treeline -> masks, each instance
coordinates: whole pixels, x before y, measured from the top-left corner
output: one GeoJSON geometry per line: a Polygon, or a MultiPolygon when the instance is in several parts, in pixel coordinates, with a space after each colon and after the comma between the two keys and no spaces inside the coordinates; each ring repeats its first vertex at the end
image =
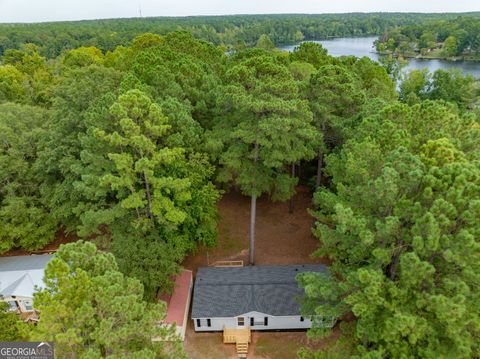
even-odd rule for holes
{"type": "MultiPolygon", "coordinates": [[[[445,21],[455,19],[459,14],[380,13],[354,13],[350,14],[300,15],[256,15],[210,16],[177,18],[173,17],[141,18],[29,24],[0,24],[0,57],[6,49],[20,49],[23,44],[32,43],[38,46],[41,55],[54,59],[63,51],[83,46],[94,46],[104,51],[111,51],[118,46],[128,46],[133,38],[145,32],[149,32],[163,35],[171,31],[186,30],[193,34],[196,38],[205,40],[217,45],[223,45],[229,48],[245,46],[253,46],[262,34],[267,34],[276,45],[294,43],[303,40],[312,40],[336,37],[380,35],[393,28],[410,25],[421,24],[427,21],[445,21]]],[[[469,12],[467,16],[475,16],[478,20],[478,14],[469,12]]]]}
{"type": "Polygon", "coordinates": [[[415,24],[410,24],[390,29],[383,34],[375,43],[376,47],[379,52],[391,52],[408,56],[414,56],[418,54],[427,57],[443,57],[447,58],[460,56],[468,58],[473,58],[480,59],[480,19],[477,13],[466,16],[460,16],[455,19],[442,19],[428,20],[415,24]]]}
{"type": "MultiPolygon", "coordinates": [[[[148,306],[142,298],[154,302],[159,290],[167,290],[184,257],[201,245],[216,245],[217,204],[222,190],[236,189],[252,199],[251,259],[254,263],[256,198],[265,194],[278,201],[291,198],[300,179],[310,184],[314,194],[315,232],[322,245],[318,254],[331,258],[332,277],[306,275],[299,280],[306,289],[305,315],[342,317],[351,313],[357,318],[352,324],[347,350],[364,358],[397,357],[474,357],[479,355],[480,209],[480,128],[478,112],[478,89],[471,80],[454,71],[442,71],[402,84],[400,97],[394,81],[396,67],[353,57],[332,58],[319,44],[305,43],[291,53],[277,51],[268,36],[263,36],[255,48],[225,52],[223,48],[196,39],[185,31],[164,35],[144,34],[134,38],[130,46],[119,46],[107,53],[95,47],[78,47],[49,60],[32,44],[4,51],[0,68],[0,252],[14,248],[37,249],[51,241],[60,233],[73,233],[85,240],[91,240],[110,254],[99,252],[89,243],[78,242],[64,247],[47,272],[47,289],[34,298],[43,311],[35,338],[47,335],[61,345],[61,351],[91,357],[143,351],[141,357],[168,357],[167,348],[151,348],[147,339],[152,333],[146,329],[165,309],[148,306]],[[115,309],[120,303],[122,308],[137,308],[131,313],[115,309]]],[[[301,354],[320,358],[331,353],[327,351],[301,354]]]]}

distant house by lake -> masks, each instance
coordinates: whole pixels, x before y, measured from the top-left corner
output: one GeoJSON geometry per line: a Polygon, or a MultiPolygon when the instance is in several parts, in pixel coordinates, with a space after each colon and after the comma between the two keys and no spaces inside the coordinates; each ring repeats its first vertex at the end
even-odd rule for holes
{"type": "MultiPolygon", "coordinates": [[[[327,273],[328,269],[324,264],[312,265],[253,266],[230,268],[202,267],[198,270],[195,283],[192,310],[192,315],[195,331],[221,331],[228,329],[250,328],[252,330],[280,330],[309,329],[312,325],[312,318],[302,316],[300,300],[304,294],[304,290],[297,285],[296,277],[299,273],[310,272],[327,273]]],[[[335,321],[331,318],[315,318],[316,323],[328,327],[332,327],[335,321]]]]}

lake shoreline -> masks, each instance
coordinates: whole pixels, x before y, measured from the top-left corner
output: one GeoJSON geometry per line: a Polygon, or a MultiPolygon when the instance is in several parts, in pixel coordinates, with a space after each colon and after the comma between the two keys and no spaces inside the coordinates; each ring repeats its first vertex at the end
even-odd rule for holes
{"type": "MultiPolygon", "coordinates": [[[[414,55],[412,54],[398,53],[400,54],[395,54],[395,58],[401,57],[405,59],[431,60],[438,60],[454,62],[465,61],[472,62],[476,62],[480,63],[480,58],[460,56],[456,57],[431,56],[429,56],[418,54],[414,55]]],[[[384,56],[393,55],[393,52],[387,52],[371,51],[377,55],[384,56]]]]}
{"type": "MultiPolygon", "coordinates": [[[[358,37],[339,38],[324,40],[306,40],[295,44],[276,47],[281,50],[291,52],[304,41],[312,42],[321,44],[327,50],[330,55],[335,57],[344,56],[355,56],[360,58],[367,57],[374,61],[379,61],[381,56],[385,56],[377,52],[373,44],[377,37],[376,36],[358,37]]],[[[425,68],[432,73],[440,69],[446,70],[456,68],[462,70],[465,75],[469,74],[476,78],[480,78],[480,61],[477,60],[457,59],[453,61],[441,58],[435,54],[429,58],[425,57],[421,59],[416,53],[415,56],[407,57],[408,63],[401,72],[407,72],[413,70],[421,70],[425,68]]]]}

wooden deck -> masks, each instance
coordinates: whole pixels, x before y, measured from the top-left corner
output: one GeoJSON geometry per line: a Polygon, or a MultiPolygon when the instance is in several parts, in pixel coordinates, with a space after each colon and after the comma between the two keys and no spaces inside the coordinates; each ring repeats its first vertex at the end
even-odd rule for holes
{"type": "Polygon", "coordinates": [[[224,328],[223,335],[223,340],[225,344],[231,343],[236,344],[236,348],[239,358],[247,358],[249,344],[251,341],[251,331],[249,326],[245,328],[224,328]]]}
{"type": "Polygon", "coordinates": [[[244,265],[244,264],[243,260],[233,260],[231,261],[217,261],[211,264],[210,266],[217,267],[243,267],[244,265]]]}

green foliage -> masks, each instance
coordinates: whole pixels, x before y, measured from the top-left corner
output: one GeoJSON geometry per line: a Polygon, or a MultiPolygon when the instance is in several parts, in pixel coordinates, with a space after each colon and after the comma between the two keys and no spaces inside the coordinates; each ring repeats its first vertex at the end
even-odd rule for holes
{"type": "Polygon", "coordinates": [[[258,196],[264,193],[272,193],[277,199],[287,199],[292,195],[291,188],[288,182],[292,181],[285,172],[285,165],[313,157],[315,145],[318,141],[318,135],[313,126],[311,113],[306,102],[300,99],[297,86],[287,68],[277,62],[274,56],[257,51],[247,52],[238,54],[226,75],[229,83],[225,89],[224,106],[231,110],[229,123],[220,123],[217,129],[218,133],[215,137],[221,138],[224,146],[220,157],[221,168],[219,176],[220,181],[233,181],[247,195],[258,196]]]}
{"type": "Polygon", "coordinates": [[[421,49],[425,49],[429,50],[434,48],[435,47],[436,47],[437,38],[436,33],[429,31],[423,33],[420,37],[419,42],[419,46],[421,49]]]}
{"type": "Polygon", "coordinates": [[[408,64],[408,62],[400,57],[394,57],[390,54],[386,54],[388,55],[382,56],[379,58],[379,62],[385,69],[388,75],[395,81],[399,81],[400,78],[402,74],[402,68],[408,64]]]}
{"type": "Polygon", "coordinates": [[[309,80],[311,75],[315,72],[315,67],[309,63],[307,62],[294,61],[289,64],[289,69],[294,79],[298,81],[302,81],[306,82],[309,80]]]}
{"type": "Polygon", "coordinates": [[[433,74],[431,88],[429,98],[434,99],[439,99],[455,103],[462,109],[471,109],[473,103],[474,103],[477,91],[474,86],[474,78],[470,75],[464,76],[460,69],[451,69],[447,71],[443,70],[438,70],[433,74]]]}
{"type": "Polygon", "coordinates": [[[92,65],[98,65],[102,64],[103,60],[103,56],[102,51],[95,47],[79,47],[79,48],[71,50],[67,52],[63,61],[64,65],[72,68],[77,67],[86,67],[92,65]]]}
{"type": "Polygon", "coordinates": [[[399,27],[395,27],[386,31],[375,43],[378,52],[386,53],[390,53],[394,52],[409,56],[415,56],[418,54],[426,58],[437,57],[448,58],[460,56],[471,59],[478,59],[480,52],[480,42],[477,40],[480,33],[480,27],[476,13],[471,13],[458,16],[455,15],[432,18],[426,21],[418,21],[414,24],[409,24],[399,27]]]}
{"type": "Polygon", "coordinates": [[[7,49],[3,57],[3,63],[6,65],[0,71],[4,88],[2,91],[4,95],[0,95],[0,101],[7,100],[17,102],[24,102],[47,107],[51,105],[52,95],[56,82],[53,72],[53,67],[47,63],[46,58],[41,56],[38,52],[38,48],[32,44],[25,44],[21,50],[7,49]]]}
{"type": "Polygon", "coordinates": [[[480,170],[475,159],[478,155],[478,138],[475,147],[465,146],[471,141],[469,132],[473,130],[478,137],[477,124],[458,116],[453,107],[433,102],[427,102],[412,107],[395,105],[364,121],[339,153],[328,156],[326,170],[332,178],[332,188],[319,191],[314,197],[318,207],[315,234],[321,239],[322,245],[318,253],[333,259],[332,276],[305,275],[301,280],[308,298],[304,310],[311,314],[341,316],[350,311],[357,317],[355,335],[359,342],[358,357],[423,357],[428,358],[449,357],[464,358],[475,357],[479,352],[478,344],[480,312],[477,304],[480,245],[477,239],[480,228],[477,221],[480,198],[480,170]]]}
{"type": "Polygon", "coordinates": [[[356,353],[356,346],[358,345],[358,341],[355,337],[354,333],[355,327],[354,323],[342,322],[340,326],[341,332],[341,337],[332,341],[327,343],[327,345],[317,352],[303,348],[299,351],[298,356],[301,359],[344,359],[353,357],[356,353]]]}
{"type": "Polygon", "coordinates": [[[170,276],[179,270],[179,262],[199,244],[210,246],[216,243],[216,202],[220,196],[211,181],[214,169],[203,149],[204,130],[214,119],[220,79],[223,71],[224,53],[212,45],[196,40],[184,31],[162,37],[148,33],[135,39],[133,48],[119,48],[105,56],[97,47],[82,47],[74,49],[48,64],[33,45],[26,45],[20,50],[7,50],[4,55],[5,93],[12,101],[30,103],[49,108],[49,112],[34,106],[3,104],[0,116],[1,139],[4,146],[0,154],[0,215],[0,252],[19,247],[29,250],[40,249],[52,240],[57,229],[84,237],[94,236],[99,243],[112,249],[118,258],[121,270],[142,280],[147,298],[154,299],[158,288],[171,288],[170,276]],[[132,247],[137,247],[137,266],[129,262],[132,247]],[[34,82],[45,74],[45,81],[34,82]]]}
{"type": "Polygon", "coordinates": [[[259,38],[256,44],[256,47],[267,51],[273,50],[275,47],[274,43],[271,40],[268,35],[262,34],[259,38]]]}
{"type": "Polygon", "coordinates": [[[373,98],[382,99],[388,103],[397,99],[398,95],[395,88],[395,81],[391,81],[397,79],[402,65],[400,61],[395,61],[395,65],[381,66],[374,61],[366,57],[364,57],[354,62],[352,66],[352,71],[361,79],[361,86],[365,91],[369,98],[373,98]]]}
{"type": "Polygon", "coordinates": [[[54,341],[57,355],[64,357],[73,355],[80,358],[96,358],[100,357],[117,358],[126,356],[144,358],[184,358],[180,345],[176,343],[169,347],[162,341],[152,341],[153,338],[167,338],[173,335],[172,328],[161,327],[157,324],[165,317],[165,303],[148,304],[143,301],[143,287],[139,281],[125,276],[118,271],[118,267],[112,254],[100,252],[92,243],[80,241],[62,246],[46,268],[44,280],[46,288],[34,294],[34,304],[41,312],[41,319],[32,332],[32,339],[54,341]]]}
{"type": "Polygon", "coordinates": [[[29,250],[39,249],[51,241],[57,228],[57,222],[52,218],[42,200],[38,185],[38,176],[40,169],[35,167],[35,162],[38,156],[38,142],[45,135],[49,112],[31,106],[8,103],[0,105],[0,161],[0,253],[19,247],[29,250]]]}
{"type": "Polygon", "coordinates": [[[148,298],[154,298],[158,289],[169,286],[170,276],[178,271],[178,262],[199,243],[206,245],[216,244],[216,213],[215,204],[218,198],[218,193],[209,180],[214,172],[203,154],[193,152],[188,155],[182,147],[168,147],[171,125],[159,106],[139,90],[131,90],[122,95],[107,108],[93,108],[86,134],[81,136],[82,151],[81,160],[76,170],[81,179],[73,184],[85,200],[78,202],[75,212],[81,213],[78,232],[81,236],[102,235],[105,225],[113,240],[113,248],[123,271],[143,281],[148,298]],[[138,260],[131,262],[133,247],[138,260]]]}
{"type": "Polygon", "coordinates": [[[254,255],[256,198],[265,193],[270,194],[274,200],[286,200],[294,194],[297,178],[290,176],[286,170],[287,166],[303,160],[310,160],[315,154],[315,149],[318,145],[319,139],[318,133],[313,125],[311,113],[308,108],[308,103],[300,97],[298,84],[283,62],[288,59],[277,53],[271,53],[258,49],[241,51],[232,57],[226,75],[226,85],[220,100],[228,121],[219,122],[212,132],[209,147],[213,148],[219,158],[220,169],[217,177],[219,181],[235,185],[246,195],[251,196],[250,247],[250,264],[254,264],[254,255]]]}
{"type": "Polygon", "coordinates": [[[413,70],[408,73],[403,80],[400,85],[400,96],[402,100],[410,104],[416,103],[426,98],[428,93],[431,76],[427,69],[421,70],[413,70]]]}
{"type": "Polygon", "coordinates": [[[455,55],[458,51],[458,41],[455,36],[449,36],[444,42],[442,51],[445,56],[450,57],[455,55]]]}
{"type": "Polygon", "coordinates": [[[327,65],[319,68],[319,70],[311,76],[310,83],[308,89],[308,97],[315,121],[318,129],[322,131],[325,145],[330,148],[339,145],[343,142],[345,136],[345,132],[350,130],[353,126],[352,122],[365,100],[365,95],[361,88],[360,79],[353,73],[343,66],[331,65],[327,65]]]}
{"type": "Polygon", "coordinates": [[[25,77],[21,72],[11,65],[4,65],[0,67],[0,102],[12,101],[14,100],[20,102],[24,100],[26,90],[24,86],[25,77]]]}
{"type": "Polygon", "coordinates": [[[426,70],[414,70],[407,74],[400,85],[400,91],[401,99],[409,104],[413,104],[425,99],[442,100],[456,104],[462,111],[469,110],[474,107],[477,100],[478,91],[475,86],[475,79],[470,75],[464,75],[460,69],[456,69],[442,70],[440,69],[431,74],[426,70]]]}
{"type": "Polygon", "coordinates": [[[79,179],[74,169],[80,158],[80,153],[82,149],[79,137],[87,128],[85,116],[89,108],[95,106],[105,93],[115,90],[120,80],[120,73],[112,69],[94,65],[88,67],[69,70],[62,79],[55,93],[54,103],[49,130],[40,140],[37,165],[41,170],[41,193],[54,218],[64,226],[67,232],[74,232],[79,223],[78,212],[74,212],[81,195],[74,186],[74,182],[79,179]]]}
{"type": "MultiPolygon", "coordinates": [[[[428,31],[437,32],[439,22],[444,28],[447,21],[447,31],[458,32],[458,27],[468,29],[467,42],[476,33],[470,30],[475,28],[475,20],[479,19],[477,13],[460,14],[366,13],[353,13],[351,14],[332,14],[310,15],[301,14],[267,15],[205,16],[183,18],[162,17],[100,20],[74,22],[31,24],[5,24],[0,26],[0,56],[8,49],[20,49],[24,43],[32,43],[39,47],[41,54],[50,58],[55,58],[63,52],[74,48],[94,46],[103,52],[112,51],[119,46],[128,46],[136,36],[150,32],[149,39],[145,38],[147,44],[152,39],[154,44],[159,40],[154,38],[154,34],[164,35],[176,30],[186,30],[196,38],[233,49],[240,45],[254,46],[261,35],[266,35],[276,44],[296,43],[303,40],[316,40],[337,37],[381,35],[386,32],[390,35],[393,29],[403,26],[408,29],[428,25],[428,31]],[[460,22],[459,26],[451,26],[450,22],[460,22]],[[463,25],[469,23],[468,27],[463,25]]],[[[405,33],[422,33],[422,29],[415,32],[409,30],[405,33]]],[[[442,41],[446,38],[442,33],[438,40],[442,41]]],[[[455,35],[464,38],[460,33],[455,35]]]]}
{"type": "MultiPolygon", "coordinates": [[[[306,291],[305,314],[341,318],[351,311],[357,319],[341,341],[319,353],[301,352],[304,358],[352,357],[475,357],[479,355],[478,267],[480,126],[478,120],[478,83],[456,71],[412,72],[401,82],[399,103],[395,84],[403,64],[388,56],[378,64],[366,58],[332,58],[319,44],[304,42],[291,53],[273,50],[277,44],[337,36],[385,34],[375,44],[382,53],[438,54],[441,46],[452,56],[476,57],[479,51],[478,14],[346,14],[340,15],[285,15],[107,20],[70,24],[0,25],[0,253],[18,247],[28,250],[39,249],[52,240],[58,229],[94,240],[112,254],[97,251],[94,245],[79,242],[62,248],[46,272],[47,289],[36,295],[35,304],[43,314],[31,338],[55,340],[62,356],[74,353],[80,358],[115,357],[183,357],[175,348],[149,341],[158,329],[155,324],[165,312],[164,306],[147,305],[142,299],[155,300],[159,291],[172,289],[171,276],[179,271],[182,260],[199,245],[215,246],[218,192],[211,180],[215,177],[226,187],[233,186],[252,197],[252,235],[254,239],[256,198],[264,193],[279,201],[291,197],[299,180],[289,170],[300,166],[304,181],[317,169],[317,189],[314,202],[317,221],[314,231],[323,244],[318,253],[332,259],[332,276],[306,274],[299,279],[306,291]]],[[[313,328],[313,337],[329,334],[324,328],[313,328]]]]}
{"type": "Polygon", "coordinates": [[[165,42],[163,37],[159,35],[151,33],[145,33],[133,39],[131,48],[133,49],[131,50],[138,52],[152,47],[156,47],[161,46],[165,42]]]}
{"type": "Polygon", "coordinates": [[[294,49],[294,50],[290,55],[291,61],[300,61],[308,63],[315,67],[317,69],[332,62],[332,58],[328,55],[327,50],[323,48],[321,44],[310,42],[304,42],[294,49]]]}
{"type": "Polygon", "coordinates": [[[21,321],[19,316],[16,312],[10,311],[10,306],[5,302],[0,302],[0,328],[3,328],[0,332],[0,341],[5,342],[21,341],[25,339],[25,333],[28,329],[26,324],[21,321]]]}

